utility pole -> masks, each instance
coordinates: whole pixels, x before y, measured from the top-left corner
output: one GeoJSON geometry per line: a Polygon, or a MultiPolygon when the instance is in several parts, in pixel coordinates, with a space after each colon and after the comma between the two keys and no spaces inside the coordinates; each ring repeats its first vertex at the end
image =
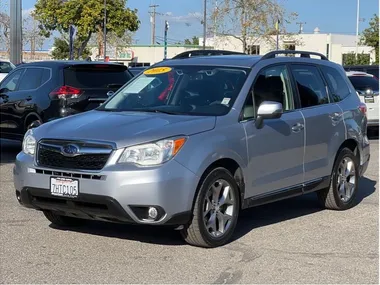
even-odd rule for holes
{"type": "Polygon", "coordinates": [[[206,1],[208,0],[204,0],[204,7],[203,24],[203,50],[207,49],[206,48],[206,27],[207,17],[207,13],[206,8],[207,10],[207,3],[206,1]]]}
{"type": "Polygon", "coordinates": [[[279,28],[280,20],[277,20],[276,23],[276,50],[279,50],[279,28]]]}
{"type": "Polygon", "coordinates": [[[18,64],[22,62],[22,0],[11,0],[10,3],[10,57],[10,61],[15,64],[18,64]]]}
{"type": "Polygon", "coordinates": [[[169,25],[168,21],[165,21],[165,25],[164,38],[164,60],[167,59],[167,37],[169,26],[169,25]]]}
{"type": "Polygon", "coordinates": [[[104,44],[103,42],[104,48],[104,61],[106,61],[106,53],[107,49],[106,45],[107,43],[106,36],[107,30],[106,26],[107,20],[107,11],[106,13],[107,4],[106,0],[104,0],[104,29],[103,33],[104,39],[103,38],[104,44]]]}
{"type": "Polygon", "coordinates": [[[299,25],[299,34],[302,34],[303,30],[303,25],[307,24],[305,23],[307,22],[296,22],[297,25],[299,25]]]}
{"type": "Polygon", "coordinates": [[[154,45],[155,45],[156,41],[155,38],[156,38],[155,34],[156,24],[156,8],[160,6],[158,5],[152,5],[148,6],[153,9],[152,10],[150,13],[151,15],[150,22],[151,20],[151,44],[154,45]]]}

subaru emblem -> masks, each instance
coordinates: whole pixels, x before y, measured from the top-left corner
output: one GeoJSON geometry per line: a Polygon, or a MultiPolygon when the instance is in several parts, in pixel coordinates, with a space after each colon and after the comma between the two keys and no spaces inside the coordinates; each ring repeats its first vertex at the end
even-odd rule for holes
{"type": "Polygon", "coordinates": [[[79,147],[73,144],[69,144],[62,147],[62,154],[66,156],[74,156],[79,154],[79,147]]]}

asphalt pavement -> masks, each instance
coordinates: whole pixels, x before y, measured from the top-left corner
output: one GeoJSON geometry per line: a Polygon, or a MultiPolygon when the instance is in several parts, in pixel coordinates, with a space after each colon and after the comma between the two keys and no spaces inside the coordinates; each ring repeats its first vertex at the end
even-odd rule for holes
{"type": "Polygon", "coordinates": [[[347,211],[332,211],[320,209],[314,193],[308,195],[250,209],[243,212],[237,227],[234,241],[223,247],[212,249],[205,249],[189,246],[182,241],[178,232],[169,229],[90,222],[87,226],[75,229],[53,228],[40,212],[24,208],[18,205],[14,193],[12,170],[15,157],[20,150],[20,144],[1,140],[0,231],[0,283],[15,283],[219,283],[331,283],[343,283],[378,284],[379,280],[379,146],[378,137],[371,137],[371,162],[364,178],[360,180],[359,205],[347,211]]]}

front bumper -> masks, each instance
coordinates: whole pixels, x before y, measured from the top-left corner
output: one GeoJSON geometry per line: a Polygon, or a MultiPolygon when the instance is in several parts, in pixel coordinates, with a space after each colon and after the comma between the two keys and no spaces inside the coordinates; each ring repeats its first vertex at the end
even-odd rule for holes
{"type": "Polygon", "coordinates": [[[92,173],[77,171],[49,169],[36,166],[32,157],[20,152],[16,159],[14,169],[14,184],[18,200],[23,206],[40,210],[51,210],[63,215],[89,219],[126,223],[169,225],[181,225],[187,223],[191,217],[191,209],[198,181],[198,177],[173,159],[159,167],[144,168],[128,165],[108,165],[100,172],[92,173]],[[50,195],[50,176],[69,176],[79,180],[79,195],[75,198],[64,198],[50,195]],[[155,220],[147,219],[145,213],[150,206],[157,207],[160,216],[155,220]]]}

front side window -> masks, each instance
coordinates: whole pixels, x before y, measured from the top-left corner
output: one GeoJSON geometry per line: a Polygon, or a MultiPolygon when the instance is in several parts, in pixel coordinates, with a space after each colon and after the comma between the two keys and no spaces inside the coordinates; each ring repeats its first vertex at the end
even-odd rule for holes
{"type": "Polygon", "coordinates": [[[301,65],[292,65],[291,69],[294,77],[296,81],[297,87],[301,102],[301,107],[304,108],[321,105],[329,103],[328,95],[326,91],[326,87],[322,78],[318,70],[315,66],[301,65]]]}
{"type": "Polygon", "coordinates": [[[6,90],[7,92],[16,90],[17,84],[20,78],[24,71],[24,69],[20,69],[11,74],[1,83],[0,88],[1,89],[6,90]]]}
{"type": "Polygon", "coordinates": [[[218,116],[227,114],[235,101],[249,73],[249,69],[224,67],[200,66],[176,66],[174,67],[158,67],[147,69],[115,94],[110,100],[97,109],[107,111],[132,111],[155,112],[162,112],[174,114],[218,116]]]}
{"type": "Polygon", "coordinates": [[[350,93],[350,91],[348,87],[346,82],[343,77],[336,69],[329,67],[325,66],[321,66],[322,72],[323,72],[328,83],[331,91],[334,102],[338,102],[342,100],[347,97],[350,93]]]}
{"type": "Polygon", "coordinates": [[[291,85],[287,69],[285,65],[274,66],[265,68],[260,71],[255,80],[251,93],[247,99],[243,112],[243,119],[248,119],[254,117],[261,103],[265,101],[272,101],[282,103],[284,111],[288,111],[294,109],[294,103],[291,85]]]}

